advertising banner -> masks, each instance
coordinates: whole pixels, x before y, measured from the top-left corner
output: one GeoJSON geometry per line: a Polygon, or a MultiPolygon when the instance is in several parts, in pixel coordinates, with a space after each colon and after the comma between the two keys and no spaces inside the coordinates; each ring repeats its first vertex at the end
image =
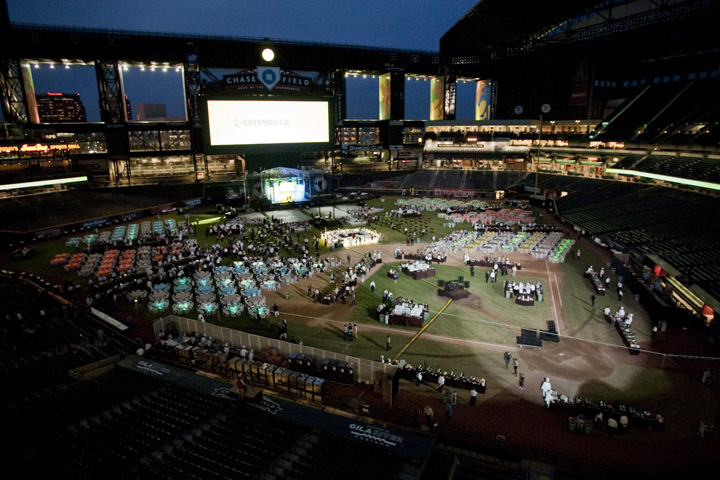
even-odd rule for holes
{"type": "Polygon", "coordinates": [[[282,419],[290,421],[346,439],[351,439],[359,443],[368,445],[380,450],[379,455],[387,454],[407,457],[424,461],[431,452],[433,445],[433,439],[421,437],[405,431],[392,430],[378,425],[368,424],[361,420],[326,414],[321,410],[304,406],[281,398],[262,395],[259,400],[247,404],[253,407],[282,419]]]}
{"type": "Polygon", "coordinates": [[[173,207],[169,204],[161,206],[150,208],[150,214],[153,215],[162,214],[166,212],[171,211],[173,207]]]}
{"type": "Polygon", "coordinates": [[[440,197],[466,198],[470,198],[475,196],[475,191],[467,189],[459,189],[447,188],[445,189],[437,188],[433,190],[433,196],[440,197]]]}
{"type": "Polygon", "coordinates": [[[59,237],[65,233],[64,227],[57,227],[55,228],[48,229],[35,232],[35,237],[38,239],[46,239],[59,237]]]}
{"type": "Polygon", "coordinates": [[[587,106],[589,102],[590,87],[591,65],[590,61],[581,61],[573,75],[571,81],[571,90],[569,100],[569,106],[587,106]]]}
{"type": "Polygon", "coordinates": [[[379,151],[383,150],[383,144],[369,145],[350,145],[344,144],[341,146],[342,150],[351,152],[362,151],[379,151]]]}
{"type": "Polygon", "coordinates": [[[582,84],[575,84],[571,86],[571,91],[569,101],[569,106],[584,106],[588,105],[589,93],[590,87],[589,83],[584,83],[582,84]]]}
{"type": "Polygon", "coordinates": [[[81,224],[81,229],[88,229],[100,227],[111,223],[109,218],[101,218],[103,219],[98,219],[87,221],[81,224]]]}
{"type": "Polygon", "coordinates": [[[492,110],[491,106],[492,102],[492,82],[489,80],[480,80],[476,82],[475,116],[475,120],[488,120],[492,119],[492,110]]]}
{"type": "Polygon", "coordinates": [[[36,124],[40,123],[40,121],[35,94],[35,90],[31,66],[27,63],[21,65],[22,83],[24,93],[27,106],[28,121],[36,124]]]}
{"type": "Polygon", "coordinates": [[[387,73],[379,76],[379,120],[389,120],[391,115],[391,74],[387,73]]]}
{"type": "Polygon", "coordinates": [[[445,76],[439,76],[431,79],[430,111],[430,119],[431,121],[444,119],[445,96],[445,76]]]}
{"type": "Polygon", "coordinates": [[[456,115],[456,101],[457,79],[456,75],[449,75],[444,77],[444,120],[454,120],[456,115]]]}
{"type": "Polygon", "coordinates": [[[142,218],[143,216],[143,212],[141,211],[135,211],[137,212],[126,213],[128,214],[123,214],[120,218],[122,222],[130,221],[138,218],[142,218]]]}
{"type": "Polygon", "coordinates": [[[281,91],[291,93],[325,93],[328,88],[326,77],[315,72],[300,72],[284,70],[279,67],[258,66],[223,75],[220,79],[214,78],[205,78],[201,88],[204,94],[251,93],[264,93],[281,91]]]}

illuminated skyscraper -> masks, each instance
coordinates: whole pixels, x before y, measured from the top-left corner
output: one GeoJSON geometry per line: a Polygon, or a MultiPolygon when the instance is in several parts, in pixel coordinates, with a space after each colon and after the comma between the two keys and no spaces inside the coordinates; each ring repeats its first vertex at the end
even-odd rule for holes
{"type": "Polygon", "coordinates": [[[40,121],[44,123],[71,122],[87,122],[86,110],[80,98],[80,94],[72,94],[47,92],[46,94],[36,94],[38,112],[40,121]]]}

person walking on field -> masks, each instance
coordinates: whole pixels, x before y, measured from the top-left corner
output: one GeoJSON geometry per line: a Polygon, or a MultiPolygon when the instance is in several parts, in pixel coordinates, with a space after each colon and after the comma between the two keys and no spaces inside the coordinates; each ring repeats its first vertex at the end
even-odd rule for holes
{"type": "Polygon", "coordinates": [[[469,404],[472,406],[476,405],[477,397],[478,393],[476,389],[473,386],[470,391],[470,400],[469,404]]]}
{"type": "Polygon", "coordinates": [[[391,337],[388,335],[386,342],[386,351],[388,351],[392,349],[391,344],[391,337]]]}
{"type": "Polygon", "coordinates": [[[519,365],[519,363],[516,357],[513,361],[513,364],[514,376],[517,377],[517,372],[519,365]]]}

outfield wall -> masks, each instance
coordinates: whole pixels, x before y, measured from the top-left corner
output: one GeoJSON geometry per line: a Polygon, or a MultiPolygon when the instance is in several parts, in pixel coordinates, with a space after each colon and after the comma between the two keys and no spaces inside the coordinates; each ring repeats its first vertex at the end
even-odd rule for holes
{"type": "Polygon", "coordinates": [[[393,365],[341,354],[321,349],[248,333],[214,324],[174,315],[170,315],[157,320],[153,325],[156,340],[161,330],[167,332],[173,329],[182,333],[199,332],[217,342],[223,343],[227,342],[231,346],[239,348],[244,345],[248,350],[253,349],[257,352],[266,347],[274,348],[286,358],[292,353],[300,353],[311,356],[318,361],[325,359],[338,360],[354,364],[357,381],[370,384],[377,383],[379,375],[383,373],[388,374],[393,377],[398,367],[393,365]]]}

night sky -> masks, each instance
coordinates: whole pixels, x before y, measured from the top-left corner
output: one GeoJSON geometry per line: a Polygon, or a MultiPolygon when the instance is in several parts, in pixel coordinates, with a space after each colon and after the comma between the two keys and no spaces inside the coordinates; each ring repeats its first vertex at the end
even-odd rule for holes
{"type": "MultiPolygon", "coordinates": [[[[47,0],[7,0],[11,22],[86,28],[256,38],[392,48],[438,52],[440,37],[479,0],[362,0],[264,0],[260,1],[232,0],[77,0],[56,2],[47,0]]],[[[179,117],[184,115],[181,74],[174,71],[128,69],[124,74],[126,93],[132,103],[166,103],[168,116],[179,117]]],[[[41,65],[32,71],[37,92],[80,93],[87,110],[89,121],[99,121],[98,96],[92,67],[51,68],[47,65],[41,65]]],[[[376,119],[378,114],[377,79],[348,78],[348,118],[376,119]]],[[[429,115],[430,82],[410,80],[406,82],[406,119],[426,119],[429,115]]],[[[473,115],[473,85],[459,83],[458,88],[458,119],[470,119],[473,115]]]]}

